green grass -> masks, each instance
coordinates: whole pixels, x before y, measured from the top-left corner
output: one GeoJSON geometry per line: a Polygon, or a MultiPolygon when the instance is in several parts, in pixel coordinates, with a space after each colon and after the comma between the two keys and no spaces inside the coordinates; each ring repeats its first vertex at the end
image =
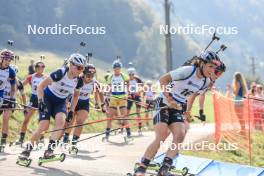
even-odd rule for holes
{"type": "MultiPolygon", "coordinates": [[[[210,123],[214,122],[214,113],[213,102],[213,98],[211,92],[208,92],[206,95],[204,108],[204,112],[206,116],[206,120],[209,124],[210,123]]],[[[193,105],[192,111],[192,115],[200,116],[199,115],[199,97],[196,97],[195,101],[193,105]]],[[[196,118],[195,123],[199,123],[199,119],[198,121],[196,118]]]]}
{"type": "MultiPolygon", "coordinates": [[[[237,163],[239,164],[250,165],[259,167],[263,167],[264,165],[264,145],[263,140],[264,142],[264,137],[263,133],[259,132],[257,132],[252,135],[252,149],[253,149],[251,154],[252,156],[251,162],[250,164],[249,151],[239,150],[222,150],[216,151],[218,150],[212,151],[207,150],[201,151],[182,151],[181,153],[183,154],[190,155],[198,157],[207,158],[225,162],[237,163]]],[[[211,143],[215,143],[214,137],[213,136],[208,139],[205,140],[211,143]]],[[[228,144],[223,140],[220,142],[223,144],[228,144]]]]}

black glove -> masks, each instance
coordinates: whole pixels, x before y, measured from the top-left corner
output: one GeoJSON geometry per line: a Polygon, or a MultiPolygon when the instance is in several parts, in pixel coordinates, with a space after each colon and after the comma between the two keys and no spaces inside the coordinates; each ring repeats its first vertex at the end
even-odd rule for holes
{"type": "Polygon", "coordinates": [[[73,118],[74,114],[73,111],[69,111],[67,117],[66,118],[66,122],[71,122],[73,118]]]}
{"type": "Polygon", "coordinates": [[[27,109],[24,109],[23,112],[25,116],[27,113],[27,109]]]}
{"type": "Polygon", "coordinates": [[[101,109],[103,113],[106,113],[105,104],[106,103],[102,103],[101,105],[101,109]]]}
{"type": "Polygon", "coordinates": [[[95,109],[97,109],[97,110],[101,108],[99,107],[98,103],[95,104],[95,109]]]}
{"type": "Polygon", "coordinates": [[[16,106],[16,99],[12,98],[9,98],[8,105],[10,108],[15,108],[16,106]]]}
{"type": "Polygon", "coordinates": [[[205,120],[206,122],[206,117],[204,113],[203,109],[200,109],[199,111],[199,115],[200,115],[199,119],[204,122],[205,120]]]}
{"type": "Polygon", "coordinates": [[[47,107],[45,103],[44,103],[42,99],[40,99],[38,103],[38,108],[40,113],[48,112],[47,111],[47,107]]]}

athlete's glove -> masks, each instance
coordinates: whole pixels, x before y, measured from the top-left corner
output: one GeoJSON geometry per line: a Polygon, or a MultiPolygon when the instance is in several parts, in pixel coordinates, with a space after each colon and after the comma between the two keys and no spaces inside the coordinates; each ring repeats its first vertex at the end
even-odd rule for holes
{"type": "Polygon", "coordinates": [[[200,108],[199,113],[199,120],[204,121],[202,122],[206,121],[206,117],[202,108],[201,110],[200,108]]]}
{"type": "Polygon", "coordinates": [[[103,113],[106,113],[105,103],[102,103],[101,105],[101,109],[103,113]]]}
{"type": "Polygon", "coordinates": [[[16,99],[12,98],[9,98],[8,105],[10,108],[15,108],[16,106],[16,99]]]}
{"type": "Polygon", "coordinates": [[[99,107],[98,103],[95,104],[95,109],[99,110],[100,109],[100,105],[99,107]]]}
{"type": "Polygon", "coordinates": [[[185,116],[185,120],[190,123],[194,121],[193,117],[192,116],[190,111],[187,111],[182,114],[185,116]]]}
{"type": "Polygon", "coordinates": [[[47,112],[47,107],[45,103],[44,103],[42,99],[40,99],[38,103],[38,108],[40,113],[43,113],[47,112]]]}
{"type": "Polygon", "coordinates": [[[27,109],[24,109],[23,112],[24,115],[28,114],[27,113],[27,109]]]}
{"type": "Polygon", "coordinates": [[[71,122],[73,118],[74,114],[73,111],[69,111],[67,117],[66,118],[66,122],[71,122]]]}

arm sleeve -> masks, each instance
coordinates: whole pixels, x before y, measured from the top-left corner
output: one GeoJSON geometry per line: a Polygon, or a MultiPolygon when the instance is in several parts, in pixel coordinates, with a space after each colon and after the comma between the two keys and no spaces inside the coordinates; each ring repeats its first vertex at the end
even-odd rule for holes
{"type": "Polygon", "coordinates": [[[15,77],[16,79],[16,74],[14,70],[11,68],[9,68],[9,74],[10,84],[12,85],[16,84],[16,80],[15,77]]]}
{"type": "Polygon", "coordinates": [[[82,78],[80,77],[77,78],[78,80],[75,90],[76,89],[78,90],[82,88],[84,84],[82,78]]]}
{"type": "Polygon", "coordinates": [[[63,70],[61,69],[59,69],[55,71],[50,74],[51,79],[55,82],[57,82],[61,80],[63,78],[64,74],[63,70]]]}
{"type": "Polygon", "coordinates": [[[19,80],[17,82],[17,88],[19,91],[23,91],[24,89],[23,83],[19,80]]]}

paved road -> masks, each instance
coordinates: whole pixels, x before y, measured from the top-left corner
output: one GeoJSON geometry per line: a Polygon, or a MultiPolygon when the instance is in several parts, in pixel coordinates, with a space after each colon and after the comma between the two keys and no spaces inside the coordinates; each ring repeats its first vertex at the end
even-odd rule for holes
{"type": "MultiPolygon", "coordinates": [[[[122,135],[112,136],[111,137],[109,142],[102,142],[100,137],[99,137],[83,142],[79,152],[77,156],[71,155],[67,155],[66,159],[63,163],[59,162],[55,162],[44,164],[44,166],[38,166],[37,162],[37,158],[43,155],[43,151],[33,151],[31,157],[33,160],[31,166],[28,168],[16,165],[16,159],[21,150],[20,148],[7,148],[5,153],[0,155],[0,169],[1,175],[8,176],[19,176],[21,175],[26,176],[30,175],[65,176],[124,176],[125,174],[133,169],[133,164],[139,160],[147,146],[150,143],[154,136],[154,132],[144,132],[142,137],[136,136],[135,137],[134,141],[129,144],[125,144],[122,135]]],[[[207,124],[204,126],[200,124],[193,124],[190,129],[184,142],[194,142],[206,137],[214,132],[214,124],[207,124]]],[[[81,136],[84,137],[91,136],[91,134],[81,136]]],[[[62,148],[57,150],[57,152],[61,152],[62,148]]]]}

